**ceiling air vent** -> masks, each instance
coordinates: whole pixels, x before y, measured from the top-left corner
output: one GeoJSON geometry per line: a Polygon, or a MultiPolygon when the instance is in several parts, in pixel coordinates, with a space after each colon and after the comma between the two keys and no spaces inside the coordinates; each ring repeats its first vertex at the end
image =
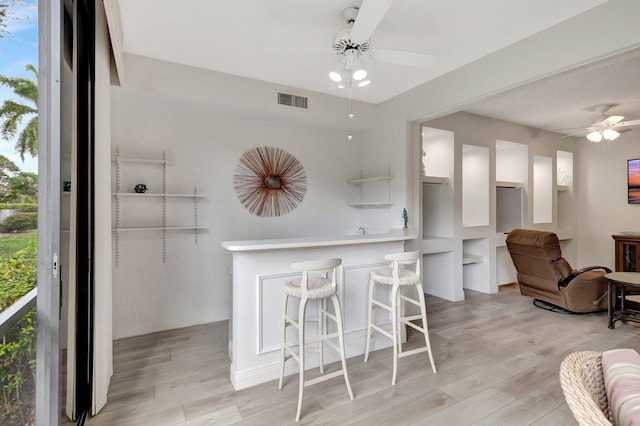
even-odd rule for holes
{"type": "Polygon", "coordinates": [[[308,98],[306,97],[299,96],[288,94],[282,93],[278,93],[278,104],[294,107],[308,109],[308,98]]]}

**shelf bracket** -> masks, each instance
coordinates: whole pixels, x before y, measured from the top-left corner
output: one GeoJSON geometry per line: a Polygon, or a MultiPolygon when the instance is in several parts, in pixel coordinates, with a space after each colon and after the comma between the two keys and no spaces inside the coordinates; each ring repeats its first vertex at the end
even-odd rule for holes
{"type": "MultiPolygon", "coordinates": [[[[121,193],[121,169],[120,162],[121,154],[120,147],[116,147],[116,193],[121,193]]],[[[115,264],[117,268],[120,263],[120,237],[119,232],[115,232],[115,264]]],[[[121,226],[121,212],[120,197],[116,197],[116,229],[119,229],[121,226]]]]}
{"type": "Polygon", "coordinates": [[[198,226],[198,196],[197,187],[194,187],[194,221],[195,243],[197,246],[198,242],[199,233],[198,226]]]}

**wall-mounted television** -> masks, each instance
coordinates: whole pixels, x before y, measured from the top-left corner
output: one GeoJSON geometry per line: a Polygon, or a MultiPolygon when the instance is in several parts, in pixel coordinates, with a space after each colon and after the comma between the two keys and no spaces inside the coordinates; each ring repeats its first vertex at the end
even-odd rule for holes
{"type": "Polygon", "coordinates": [[[629,159],[628,162],[628,204],[640,204],[640,159],[629,159]]]}

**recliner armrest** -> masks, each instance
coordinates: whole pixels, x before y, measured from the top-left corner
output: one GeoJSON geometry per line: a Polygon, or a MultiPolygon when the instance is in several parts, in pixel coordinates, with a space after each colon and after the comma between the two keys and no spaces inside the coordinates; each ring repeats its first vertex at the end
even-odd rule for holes
{"type": "Polygon", "coordinates": [[[611,274],[612,270],[610,268],[601,266],[592,266],[590,267],[586,267],[580,270],[573,272],[566,277],[562,278],[558,283],[558,288],[565,287],[575,278],[581,274],[585,272],[597,269],[602,269],[611,274]]]}

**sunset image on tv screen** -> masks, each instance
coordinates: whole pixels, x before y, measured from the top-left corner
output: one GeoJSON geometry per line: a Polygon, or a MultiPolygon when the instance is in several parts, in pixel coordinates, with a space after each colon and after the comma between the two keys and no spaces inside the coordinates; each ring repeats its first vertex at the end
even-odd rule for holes
{"type": "Polygon", "coordinates": [[[640,204],[640,159],[635,159],[631,160],[628,160],[628,204],[640,204]]]}

